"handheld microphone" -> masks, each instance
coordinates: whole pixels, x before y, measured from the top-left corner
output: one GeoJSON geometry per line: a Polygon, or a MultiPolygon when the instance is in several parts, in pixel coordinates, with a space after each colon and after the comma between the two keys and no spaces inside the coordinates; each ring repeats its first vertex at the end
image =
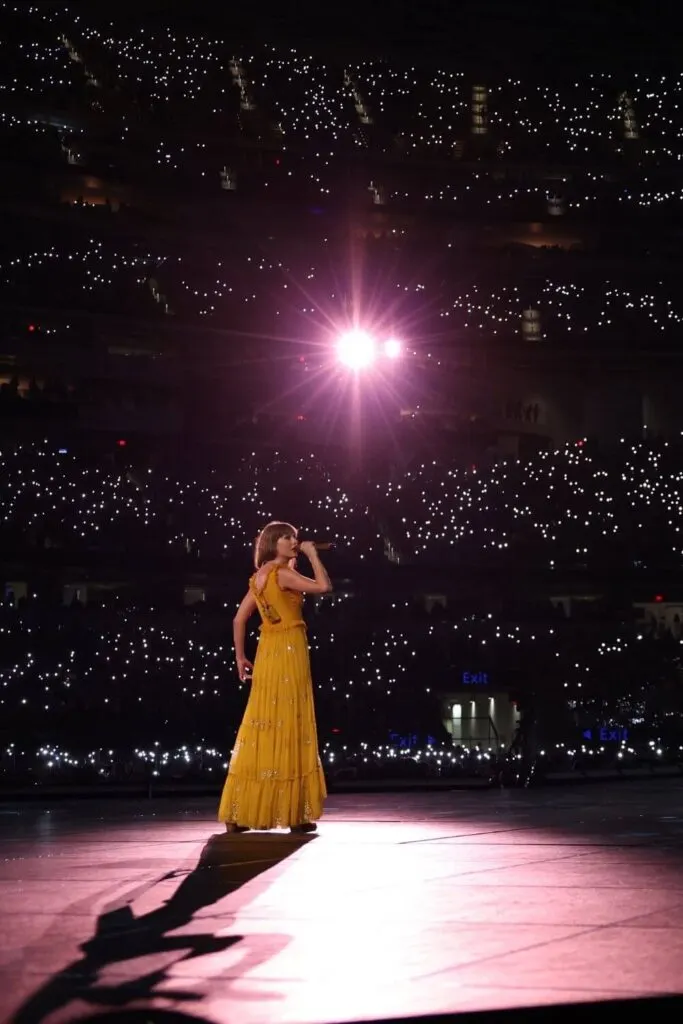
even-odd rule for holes
{"type": "MultiPolygon", "coordinates": [[[[319,551],[328,551],[334,549],[337,545],[333,542],[324,542],[312,541],[315,547],[319,551]]],[[[304,538],[304,540],[308,540],[308,538],[304,538]]]]}

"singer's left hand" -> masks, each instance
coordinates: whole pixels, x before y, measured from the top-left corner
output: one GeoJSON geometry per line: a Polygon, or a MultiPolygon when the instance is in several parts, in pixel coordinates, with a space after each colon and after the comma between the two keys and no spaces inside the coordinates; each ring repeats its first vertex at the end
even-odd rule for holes
{"type": "Polygon", "coordinates": [[[315,543],[311,541],[302,541],[299,546],[299,551],[305,555],[310,561],[317,555],[317,551],[315,543]]]}

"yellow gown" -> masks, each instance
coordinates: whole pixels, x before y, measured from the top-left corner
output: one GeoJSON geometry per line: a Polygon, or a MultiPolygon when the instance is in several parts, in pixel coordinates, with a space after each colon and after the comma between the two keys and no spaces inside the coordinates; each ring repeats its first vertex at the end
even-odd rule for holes
{"type": "Polygon", "coordinates": [[[303,595],[279,588],[277,567],[273,567],[259,591],[254,575],[248,585],[255,598],[262,621],[248,702],[237,736],[220,802],[218,820],[261,830],[294,826],[320,818],[327,793],[324,775],[319,755],[308,644],[302,612],[303,595]]]}

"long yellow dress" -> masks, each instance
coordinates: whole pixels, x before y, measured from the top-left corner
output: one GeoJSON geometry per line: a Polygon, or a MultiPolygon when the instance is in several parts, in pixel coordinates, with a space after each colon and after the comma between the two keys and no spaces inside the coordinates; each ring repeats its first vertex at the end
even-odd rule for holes
{"type": "Polygon", "coordinates": [[[256,586],[256,575],[248,582],[262,619],[248,702],[237,736],[220,802],[218,820],[260,830],[290,827],[321,818],[326,791],[325,779],[319,755],[308,644],[302,612],[303,595],[280,588],[276,566],[268,574],[260,591],[256,586]]]}

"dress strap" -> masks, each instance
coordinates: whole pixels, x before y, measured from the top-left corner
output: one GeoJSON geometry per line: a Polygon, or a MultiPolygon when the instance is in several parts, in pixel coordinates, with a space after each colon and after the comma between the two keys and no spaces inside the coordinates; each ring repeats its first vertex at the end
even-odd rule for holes
{"type": "Polygon", "coordinates": [[[276,564],[268,572],[261,588],[256,587],[256,581],[257,573],[253,574],[249,581],[249,585],[262,615],[265,620],[274,625],[281,622],[281,617],[276,610],[267,600],[265,596],[265,591],[268,583],[273,573],[280,567],[276,564]]]}
{"type": "Polygon", "coordinates": [[[271,576],[275,572],[281,567],[277,564],[272,566],[266,574],[263,584],[259,589],[256,584],[256,580],[258,575],[258,571],[251,576],[249,583],[250,587],[257,598],[262,596],[266,588],[271,576]]]}

